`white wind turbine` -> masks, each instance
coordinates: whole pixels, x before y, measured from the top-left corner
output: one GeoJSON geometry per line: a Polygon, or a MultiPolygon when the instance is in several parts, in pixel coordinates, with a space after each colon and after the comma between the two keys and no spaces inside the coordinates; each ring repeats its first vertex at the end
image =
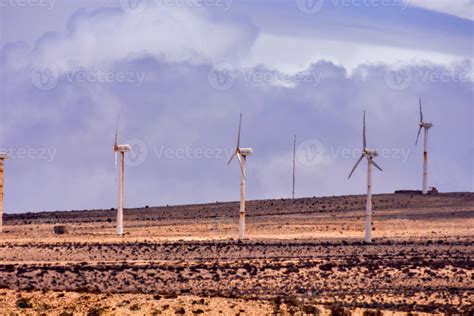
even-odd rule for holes
{"type": "Polygon", "coordinates": [[[433,123],[425,123],[423,117],[423,113],[421,99],[420,97],[419,102],[420,114],[420,118],[419,129],[416,141],[416,146],[418,143],[419,139],[422,129],[424,129],[424,138],[423,171],[423,194],[427,194],[428,192],[428,139],[429,129],[430,129],[434,126],[433,123]]]}
{"type": "Polygon", "coordinates": [[[124,234],[123,221],[124,192],[124,163],[125,153],[131,151],[131,146],[128,144],[118,144],[118,137],[119,119],[118,117],[117,122],[115,136],[114,147],[113,145],[115,160],[115,172],[116,174],[118,158],[117,155],[119,155],[119,163],[120,161],[119,170],[119,175],[118,198],[117,220],[116,223],[116,232],[119,236],[124,234]]]}
{"type": "Polygon", "coordinates": [[[3,232],[3,203],[4,185],[4,160],[8,159],[8,155],[4,153],[0,153],[0,233],[3,232]]]}
{"type": "Polygon", "coordinates": [[[229,165],[236,155],[239,160],[240,170],[241,168],[240,185],[240,209],[239,232],[239,239],[245,238],[245,211],[246,213],[245,204],[245,197],[246,175],[246,161],[247,157],[253,154],[253,148],[240,148],[240,141],[242,118],[242,112],[240,116],[236,150],[230,158],[228,162],[229,165]]]}
{"type": "Polygon", "coordinates": [[[366,158],[368,162],[367,177],[367,200],[366,204],[365,225],[365,242],[369,243],[372,242],[372,165],[381,171],[383,171],[375,162],[373,159],[378,156],[378,152],[375,150],[371,150],[367,148],[366,127],[365,111],[364,110],[363,127],[363,149],[362,154],[360,158],[350,173],[349,180],[362,160],[366,158]]]}

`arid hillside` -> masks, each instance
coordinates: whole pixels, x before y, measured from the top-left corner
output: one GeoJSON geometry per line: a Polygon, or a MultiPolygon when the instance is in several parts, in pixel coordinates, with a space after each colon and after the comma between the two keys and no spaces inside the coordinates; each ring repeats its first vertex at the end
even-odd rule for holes
{"type": "Polygon", "coordinates": [[[58,312],[67,312],[86,315],[96,310],[99,314],[127,313],[132,314],[174,314],[183,312],[190,315],[202,312],[206,314],[285,314],[300,313],[336,315],[352,312],[356,314],[399,312],[452,313],[472,314],[474,297],[473,274],[474,193],[454,193],[426,196],[407,194],[374,196],[374,244],[363,243],[365,196],[359,196],[252,201],[248,203],[248,240],[237,242],[238,203],[231,203],[127,209],[125,213],[125,237],[115,236],[115,212],[111,210],[36,213],[8,215],[0,242],[0,289],[0,305],[4,310],[20,313],[26,310],[39,313],[46,305],[58,312]],[[53,234],[54,225],[65,225],[67,233],[61,235],[53,234]],[[21,298],[28,301],[27,305],[17,303],[21,298]]]}

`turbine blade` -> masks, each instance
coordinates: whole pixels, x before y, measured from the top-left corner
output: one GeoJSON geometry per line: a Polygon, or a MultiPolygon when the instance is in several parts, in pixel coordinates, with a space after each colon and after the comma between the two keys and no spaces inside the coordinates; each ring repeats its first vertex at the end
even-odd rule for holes
{"type": "Polygon", "coordinates": [[[365,155],[362,155],[357,162],[351,172],[348,178],[349,179],[350,179],[360,163],[363,160],[364,156],[365,155]]]}
{"type": "Polygon", "coordinates": [[[366,113],[364,110],[363,123],[363,149],[366,149],[367,147],[366,129],[366,113]]]}
{"type": "Polygon", "coordinates": [[[415,145],[417,145],[419,140],[420,135],[422,130],[422,127],[420,126],[417,137],[415,145]]]}
{"type": "Polygon", "coordinates": [[[371,159],[370,157],[371,162],[375,167],[381,171],[383,171],[383,169],[376,163],[375,162],[372,157],[371,159]]]}
{"type": "Polygon", "coordinates": [[[420,114],[420,123],[423,123],[424,117],[423,119],[422,105],[421,98],[419,98],[419,102],[420,114]]]}
{"type": "Polygon", "coordinates": [[[241,168],[241,173],[244,179],[246,179],[246,176],[245,171],[243,167],[243,163],[242,158],[240,154],[241,153],[237,153],[237,156],[239,160],[240,170],[241,168]]]}
{"type": "Polygon", "coordinates": [[[118,143],[118,131],[119,123],[120,115],[118,115],[117,118],[116,129],[115,134],[114,147],[116,147],[118,143]]]}
{"type": "Polygon", "coordinates": [[[240,144],[241,132],[242,114],[241,112],[240,114],[239,127],[238,132],[237,143],[237,147],[236,147],[237,149],[240,148],[240,144]]]}
{"type": "Polygon", "coordinates": [[[238,153],[238,151],[235,151],[229,159],[227,163],[229,165],[234,158],[238,153]]]}

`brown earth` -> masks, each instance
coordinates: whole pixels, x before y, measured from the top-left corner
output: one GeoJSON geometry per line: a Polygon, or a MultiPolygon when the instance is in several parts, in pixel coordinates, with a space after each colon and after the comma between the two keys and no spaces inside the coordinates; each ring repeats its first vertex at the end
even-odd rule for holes
{"type": "Polygon", "coordinates": [[[127,210],[125,216],[126,234],[123,238],[114,235],[115,211],[108,210],[36,213],[8,215],[0,239],[0,299],[0,311],[33,314],[67,312],[80,315],[89,314],[96,309],[99,314],[173,314],[183,311],[190,316],[197,313],[233,315],[240,313],[250,315],[305,313],[310,314],[369,314],[403,312],[460,314],[473,315],[474,287],[473,261],[474,193],[454,193],[428,196],[406,194],[398,195],[379,195],[374,197],[374,244],[361,243],[363,237],[365,197],[360,196],[254,201],[248,203],[247,229],[248,239],[242,242],[235,240],[238,221],[238,203],[227,203],[135,209],[127,210]],[[69,228],[66,235],[53,235],[53,227],[57,223],[69,228]],[[192,301],[206,302],[198,307],[192,301]]]}

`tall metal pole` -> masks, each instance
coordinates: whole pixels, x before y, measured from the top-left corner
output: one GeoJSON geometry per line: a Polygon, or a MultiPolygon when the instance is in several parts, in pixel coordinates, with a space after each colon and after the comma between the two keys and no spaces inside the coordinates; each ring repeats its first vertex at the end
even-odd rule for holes
{"type": "Polygon", "coordinates": [[[368,159],[367,183],[367,202],[366,206],[365,223],[365,242],[370,243],[372,242],[372,164],[371,159],[368,159]]]}
{"type": "Polygon", "coordinates": [[[424,154],[423,173],[423,193],[425,196],[428,192],[428,138],[429,130],[428,128],[424,128],[424,154]]]}
{"type": "Polygon", "coordinates": [[[119,184],[118,201],[117,220],[117,224],[116,231],[118,235],[123,235],[123,206],[124,194],[123,196],[124,188],[124,152],[120,150],[120,154],[119,179],[119,184]]]}
{"type": "Polygon", "coordinates": [[[4,157],[0,158],[0,233],[4,232],[3,231],[3,206],[4,178],[4,157]]]}
{"type": "Polygon", "coordinates": [[[295,186],[296,178],[295,174],[296,170],[296,135],[294,135],[294,140],[293,157],[293,175],[292,192],[292,199],[296,198],[295,197],[295,186]]]}
{"type": "MultiPolygon", "coordinates": [[[[241,171],[240,184],[240,210],[239,231],[239,239],[244,239],[245,237],[245,198],[246,180],[244,176],[241,171]]],[[[243,173],[247,174],[246,173],[246,156],[243,155],[241,160],[243,173]]]]}

